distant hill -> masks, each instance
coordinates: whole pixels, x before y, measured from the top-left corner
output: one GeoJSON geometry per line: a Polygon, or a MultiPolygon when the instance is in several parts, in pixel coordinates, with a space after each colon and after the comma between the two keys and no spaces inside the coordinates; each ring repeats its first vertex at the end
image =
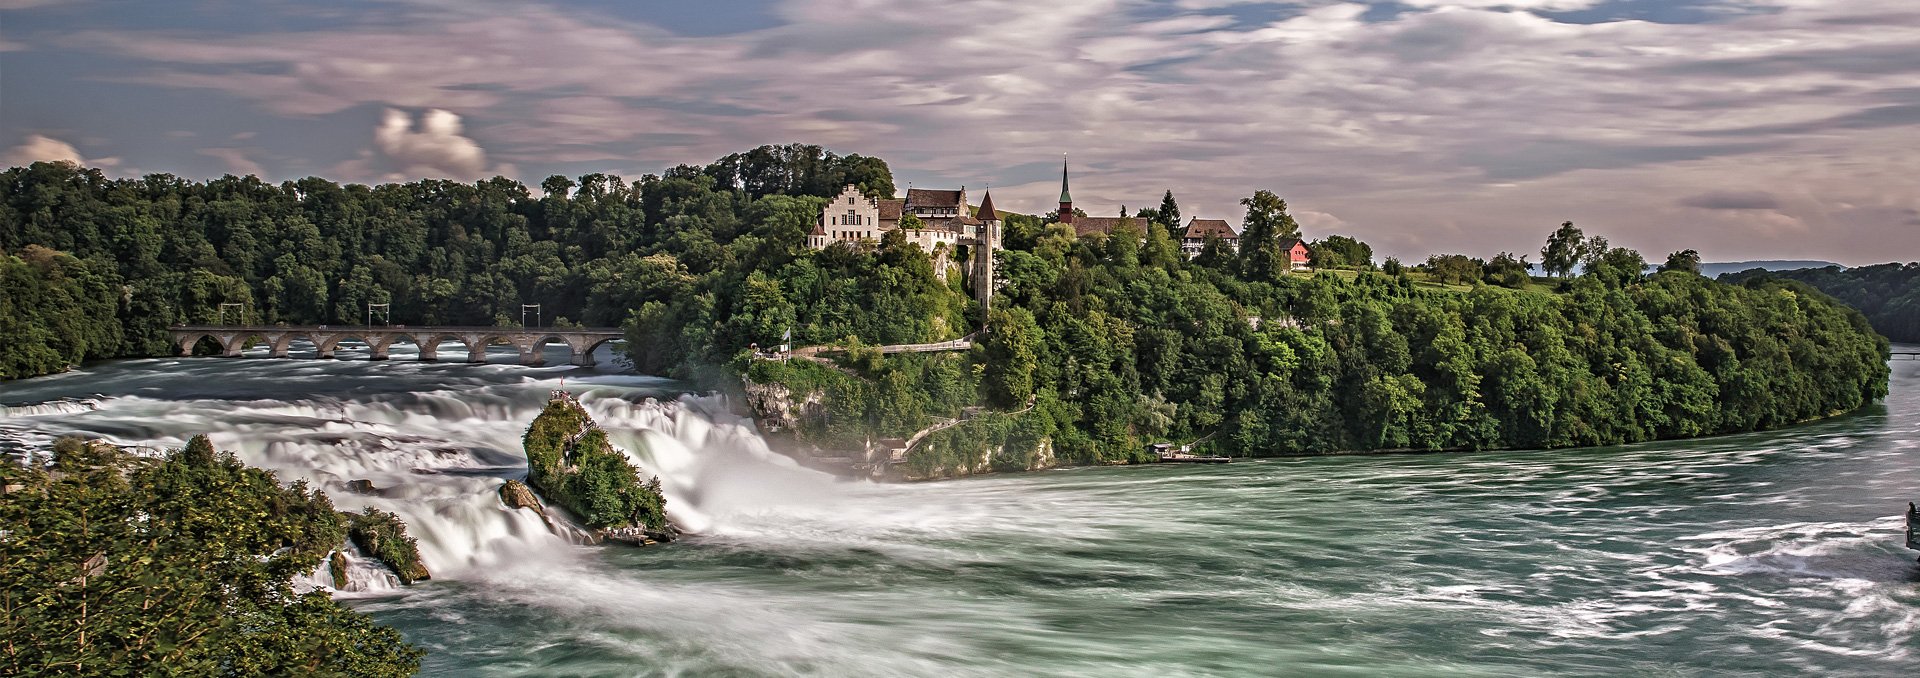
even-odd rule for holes
{"type": "Polygon", "coordinates": [[[1822,267],[1746,274],[1735,272],[1717,276],[1720,281],[1739,285],[1752,278],[1769,278],[1798,281],[1809,285],[1862,312],[1876,331],[1896,342],[1920,343],[1920,262],[1912,263],[1891,263],[1845,269],[1834,267],[1822,267]]]}
{"type": "Polygon", "coordinates": [[[1841,265],[1831,262],[1807,260],[1761,260],[1757,261],[1701,263],[1700,274],[1710,278],[1716,278],[1723,274],[1739,272],[1757,268],[1772,271],[1780,271],[1823,268],[1841,265]]]}

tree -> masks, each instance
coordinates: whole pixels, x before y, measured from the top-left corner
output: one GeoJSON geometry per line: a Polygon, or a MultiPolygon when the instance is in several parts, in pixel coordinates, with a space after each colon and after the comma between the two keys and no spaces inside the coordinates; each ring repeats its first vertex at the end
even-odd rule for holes
{"type": "Polygon", "coordinates": [[[1502,252],[1484,265],[1484,279],[1495,285],[1515,289],[1524,289],[1530,281],[1528,266],[1524,256],[1519,257],[1507,252],[1502,252]]]}
{"type": "Polygon", "coordinates": [[[1681,271],[1696,274],[1700,273],[1701,258],[1699,253],[1692,249],[1686,249],[1669,254],[1664,264],[1660,267],[1660,271],[1681,271]]]}
{"type": "Polygon", "coordinates": [[[1178,229],[1183,226],[1181,213],[1174,196],[1169,188],[1164,194],[1162,201],[1156,213],[1158,223],[1164,224],[1170,229],[1178,229]]]}
{"type": "Polygon", "coordinates": [[[1259,190],[1251,197],[1242,199],[1240,203],[1248,209],[1243,226],[1239,254],[1242,276],[1251,281],[1269,281],[1277,279],[1290,267],[1287,255],[1280,250],[1279,240],[1299,237],[1299,228],[1287,211],[1287,203],[1271,191],[1259,190]]]}
{"type": "Polygon", "coordinates": [[[1581,247],[1584,241],[1584,233],[1570,221],[1565,221],[1548,239],[1546,245],[1541,251],[1541,268],[1549,274],[1558,277],[1567,277],[1581,258],[1581,247]]]}
{"type": "Polygon", "coordinates": [[[403,676],[416,672],[422,652],[406,644],[398,632],[336,603],[326,592],[297,593],[292,578],[315,570],[327,553],[346,542],[346,522],[324,495],[299,483],[283,488],[272,473],[244,466],[230,454],[214,454],[203,436],[195,436],[187,451],[175,451],[163,459],[144,459],[103,444],[67,440],[54,445],[54,473],[10,463],[0,470],[8,484],[25,486],[0,503],[0,523],[7,526],[6,543],[0,549],[0,577],[14,594],[0,618],[0,636],[10,640],[0,658],[0,672],[10,675],[403,676]]]}
{"type": "Polygon", "coordinates": [[[1340,268],[1347,267],[1368,268],[1372,266],[1373,251],[1370,245],[1350,237],[1338,235],[1331,235],[1324,239],[1313,243],[1310,248],[1311,265],[1315,268],[1340,268]]]}
{"type": "Polygon", "coordinates": [[[1448,284],[1465,285],[1478,282],[1481,278],[1485,265],[1482,261],[1457,254],[1437,254],[1430,256],[1425,265],[1426,270],[1433,281],[1448,284]]]}
{"type": "Polygon", "coordinates": [[[1032,314],[1026,309],[1017,307],[1009,310],[995,310],[990,313],[986,332],[984,362],[986,369],[984,381],[986,396],[990,404],[1005,409],[1022,407],[1034,391],[1034,378],[1044,335],[1032,314]]]}

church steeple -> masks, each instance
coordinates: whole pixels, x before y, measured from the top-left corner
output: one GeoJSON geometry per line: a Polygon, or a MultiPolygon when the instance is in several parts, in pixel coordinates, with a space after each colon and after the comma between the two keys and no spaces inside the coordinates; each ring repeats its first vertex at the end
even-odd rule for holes
{"type": "Polygon", "coordinates": [[[1059,202],[1058,220],[1060,223],[1071,224],[1073,219],[1072,199],[1070,195],[1068,177],[1068,165],[1066,156],[1063,152],[1062,189],[1059,202]]]}
{"type": "Polygon", "coordinates": [[[1069,190],[1068,171],[1068,167],[1065,154],[1063,154],[1062,189],[1059,203],[1071,205],[1072,201],[1069,190]]]}

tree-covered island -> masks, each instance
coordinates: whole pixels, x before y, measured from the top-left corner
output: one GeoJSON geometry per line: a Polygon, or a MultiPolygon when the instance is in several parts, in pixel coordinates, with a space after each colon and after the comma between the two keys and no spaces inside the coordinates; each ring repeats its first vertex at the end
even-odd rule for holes
{"type": "Polygon", "coordinates": [[[510,326],[521,303],[541,303],[551,323],[625,327],[633,366],[716,388],[745,384],[766,426],[798,453],[878,461],[916,433],[932,430],[888,465],[909,478],[1142,459],[1152,441],[1194,442],[1211,453],[1245,456],[1353,451],[1576,447],[1759,430],[1855,410],[1886,394],[1886,344],[1860,314],[1801,284],[1772,280],[1729,286],[1693,273],[1683,252],[1649,275],[1641,255],[1563,226],[1540,252],[1552,278],[1527,276],[1528,256],[1435,255],[1419,265],[1375,261],[1367,244],[1332,233],[1307,241],[1277,194],[1255,191],[1237,232],[1182,213],[1171,190],[1153,207],[1117,217],[1086,217],[1062,188],[1062,211],[1042,216],[975,210],[960,191],[957,214],[897,213],[896,189],[884,160],[795,145],[762,148],[628,182],[608,174],[548,178],[536,190],[507,179],[347,186],[316,178],[273,184],[234,175],[200,183],[162,174],[123,180],[67,164],[41,163],[0,173],[0,378],[42,375],[88,359],[171,354],[165,327],[240,313],[256,324],[360,323],[368,303],[390,303],[393,323],[510,326]],[[996,223],[991,303],[983,308],[968,240],[940,241],[923,219],[996,223]],[[819,238],[849,200],[896,212],[878,237],[819,238]],[[971,337],[967,351],[885,354],[871,347],[948,341],[971,337]],[[804,359],[755,359],[750,346],[835,347],[804,359]]]}

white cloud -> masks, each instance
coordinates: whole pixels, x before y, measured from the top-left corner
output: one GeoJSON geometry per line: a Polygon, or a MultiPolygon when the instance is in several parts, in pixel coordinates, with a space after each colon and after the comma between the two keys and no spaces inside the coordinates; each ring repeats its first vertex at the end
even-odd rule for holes
{"type": "Polygon", "coordinates": [[[42,161],[55,162],[61,161],[84,164],[83,158],[77,148],[66,142],[39,134],[31,134],[26,137],[21,144],[8,151],[4,157],[4,162],[10,166],[23,166],[42,161]]]}
{"type": "Polygon", "coordinates": [[[481,178],[486,172],[486,153],[475,141],[462,135],[462,123],[459,115],[443,109],[431,109],[422,114],[417,127],[407,112],[388,108],[374,135],[375,147],[392,163],[399,174],[409,178],[425,177],[470,180],[481,178]]]}
{"type": "Polygon", "coordinates": [[[248,157],[246,149],[234,148],[207,148],[198,150],[199,154],[221,160],[226,166],[228,172],[235,175],[242,176],[251,175],[266,178],[266,173],[260,165],[248,157]]]}
{"type": "Polygon", "coordinates": [[[0,162],[8,166],[26,166],[38,161],[59,162],[70,162],[84,166],[104,168],[114,168],[120,165],[121,161],[119,157],[84,158],[78,149],[70,143],[40,134],[28,134],[21,144],[0,155],[0,162]]]}

